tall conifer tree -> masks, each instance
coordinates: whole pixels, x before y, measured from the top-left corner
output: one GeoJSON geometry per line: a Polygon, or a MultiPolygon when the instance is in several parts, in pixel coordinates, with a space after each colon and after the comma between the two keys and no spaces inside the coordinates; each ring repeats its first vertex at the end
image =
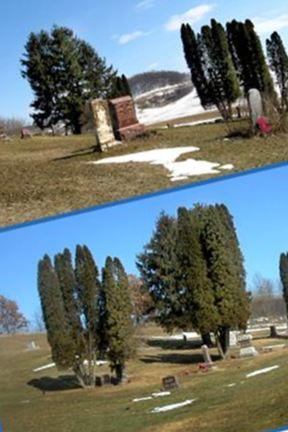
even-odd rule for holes
{"type": "Polygon", "coordinates": [[[176,252],[176,246],[177,226],[175,220],[171,217],[164,213],[162,213],[157,221],[155,230],[149,243],[145,246],[143,252],[137,256],[137,266],[141,274],[143,282],[143,287],[151,296],[153,302],[157,310],[157,322],[169,331],[178,326],[181,327],[183,322],[183,315],[180,295],[181,289],[179,282],[179,273],[178,260],[176,252]]]}
{"type": "Polygon", "coordinates": [[[268,57],[271,69],[272,69],[276,76],[278,86],[280,91],[281,97],[281,102],[282,110],[288,111],[288,56],[284,45],[280,35],[275,31],[267,41],[266,41],[268,57]]]}
{"type": "Polygon", "coordinates": [[[288,315],[288,253],[282,253],[280,256],[280,261],[279,265],[280,277],[282,283],[283,291],[283,296],[286,304],[287,312],[287,317],[288,315]]]}
{"type": "Polygon", "coordinates": [[[119,383],[122,383],[126,361],[130,358],[134,351],[134,346],[132,314],[132,305],[130,297],[128,278],[122,265],[119,259],[108,257],[103,270],[102,288],[105,299],[105,322],[104,326],[107,337],[108,345],[108,350],[107,355],[110,361],[111,367],[115,371],[119,383]]]}

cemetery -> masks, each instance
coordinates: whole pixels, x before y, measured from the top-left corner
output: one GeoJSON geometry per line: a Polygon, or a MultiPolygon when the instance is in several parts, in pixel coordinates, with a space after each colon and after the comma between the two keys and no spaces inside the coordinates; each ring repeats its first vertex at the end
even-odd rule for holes
{"type": "Polygon", "coordinates": [[[15,432],[23,430],[37,431],[45,425],[45,432],[54,431],[56,425],[64,431],[84,430],[89,432],[99,429],[108,432],[115,430],[115,423],[122,431],[161,431],[165,429],[173,431],[190,431],[192,426],[198,431],[212,432],[216,430],[227,432],[239,430],[244,432],[265,431],[287,424],[287,409],[285,401],[287,393],[286,377],[288,370],[287,356],[288,350],[286,340],[283,348],[266,353],[264,347],[283,344],[283,339],[269,339],[269,331],[259,338],[257,332],[253,337],[253,344],[259,353],[258,357],[228,359],[220,362],[215,349],[209,350],[215,367],[204,373],[198,366],[203,358],[201,351],[201,340],[184,344],[177,348],[150,345],[150,335],[163,335],[163,331],[153,325],[139,329],[138,337],[141,338],[141,346],[135,358],[128,362],[129,382],[119,387],[109,384],[109,368],[104,365],[98,368],[99,378],[96,383],[102,383],[93,390],[84,391],[77,388],[66,372],[59,372],[54,368],[32,372],[36,369],[49,362],[50,354],[45,335],[36,334],[32,336],[40,349],[34,352],[28,352],[26,347],[31,339],[31,335],[0,336],[1,417],[7,419],[4,424],[6,430],[15,432]],[[177,386],[165,391],[162,380],[167,377],[173,382],[173,376],[177,381],[177,386]]]}
{"type": "MultiPolygon", "coordinates": [[[[90,61],[79,73],[82,77],[80,93],[74,94],[67,82],[79,82],[79,77],[68,63],[66,72],[56,66],[62,52],[61,39],[78,51],[78,39],[71,29],[56,27],[49,32],[29,35],[25,55],[21,60],[22,75],[32,87],[34,99],[31,105],[40,107],[31,114],[33,125],[18,127],[17,134],[10,133],[11,125],[8,120],[0,130],[0,157],[2,182],[0,197],[0,226],[6,226],[163,190],[173,187],[288,161],[287,136],[287,107],[288,57],[279,33],[274,32],[266,42],[266,52],[251,20],[240,22],[233,20],[224,26],[212,19],[209,25],[203,26],[197,35],[188,23],[181,26],[180,35],[188,73],[180,84],[165,85],[165,76],[176,72],[143,73],[140,88],[133,78],[128,79],[108,65],[86,41],[80,41],[88,49],[90,61]],[[41,50],[43,64],[37,64],[38,76],[34,67],[33,37],[39,41],[38,50],[46,48],[45,54],[55,62],[55,74],[48,69],[41,50]],[[54,81],[61,84],[61,94],[67,94],[66,106],[60,105],[55,93],[55,102],[51,105],[47,96],[55,91],[54,81]],[[164,88],[149,90],[149,76],[161,76],[164,88]],[[50,49],[49,40],[56,44],[58,56],[50,49]],[[249,56],[242,50],[243,35],[249,56]],[[41,80],[42,70],[51,80],[41,80]],[[167,104],[160,96],[167,91],[167,104]],[[148,100],[139,90],[142,86],[148,100]],[[99,77],[107,84],[99,85],[99,77]],[[91,71],[93,60],[97,66],[91,71]],[[174,95],[169,103],[171,90],[174,95]],[[150,106],[154,99],[156,106],[150,106]]],[[[80,51],[74,59],[80,62],[80,51]]]]}

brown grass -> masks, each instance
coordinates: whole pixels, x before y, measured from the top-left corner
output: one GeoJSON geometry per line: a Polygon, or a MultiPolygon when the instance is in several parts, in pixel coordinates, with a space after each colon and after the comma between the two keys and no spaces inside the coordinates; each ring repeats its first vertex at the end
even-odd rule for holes
{"type": "MultiPolygon", "coordinates": [[[[175,187],[176,183],[170,181],[164,168],[147,164],[95,165],[86,163],[107,156],[93,153],[94,138],[91,134],[78,137],[44,138],[40,137],[25,141],[17,140],[8,143],[0,142],[0,227],[89,207],[134,196],[175,187]]],[[[109,156],[124,154],[141,150],[179,146],[199,146],[200,151],[192,155],[186,154],[184,159],[190,157],[224,164],[231,163],[235,166],[234,172],[237,172],[277,162],[288,160],[287,135],[273,136],[266,139],[258,137],[250,139],[223,140],[227,132],[223,124],[215,124],[192,127],[172,128],[151,133],[148,138],[139,138],[122,147],[115,148],[109,152],[109,156]]],[[[186,181],[178,182],[177,185],[190,183],[209,178],[212,176],[195,176],[186,181]]]]}

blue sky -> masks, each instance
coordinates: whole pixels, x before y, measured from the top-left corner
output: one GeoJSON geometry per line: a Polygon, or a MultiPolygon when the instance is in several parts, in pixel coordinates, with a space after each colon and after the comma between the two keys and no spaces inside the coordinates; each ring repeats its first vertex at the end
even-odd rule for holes
{"type": "Polygon", "coordinates": [[[34,312],[39,308],[37,289],[37,262],[46,252],[51,256],[67,247],[74,251],[77,244],[87,244],[92,251],[99,268],[103,265],[107,255],[118,256],[122,261],[128,273],[136,272],[135,257],[151,237],[159,213],[163,210],[174,216],[179,206],[191,207],[196,203],[225,203],[233,214],[240,242],[245,258],[249,286],[255,274],[259,272],[265,277],[275,280],[278,278],[278,262],[280,253],[288,250],[288,164],[286,166],[224,180],[216,181],[201,185],[182,189],[139,200],[132,201],[92,211],[6,231],[0,232],[0,293],[18,302],[21,308],[28,317],[33,317],[34,312]]]}
{"type": "Polygon", "coordinates": [[[129,76],[133,74],[151,69],[172,69],[186,71],[178,29],[181,22],[190,22],[196,30],[209,21],[212,16],[224,23],[234,18],[239,19],[251,18],[256,22],[258,31],[264,39],[274,30],[278,30],[287,43],[288,16],[287,0],[263,0],[259,1],[243,0],[238,2],[229,0],[127,0],[110,0],[97,2],[93,0],[25,0],[16,0],[12,1],[2,0],[0,4],[0,15],[1,19],[0,38],[0,116],[19,116],[27,119],[32,96],[28,85],[20,76],[20,61],[28,35],[32,31],[37,32],[42,29],[50,29],[53,24],[69,26],[82,38],[90,42],[102,56],[106,57],[108,63],[129,76]]]}

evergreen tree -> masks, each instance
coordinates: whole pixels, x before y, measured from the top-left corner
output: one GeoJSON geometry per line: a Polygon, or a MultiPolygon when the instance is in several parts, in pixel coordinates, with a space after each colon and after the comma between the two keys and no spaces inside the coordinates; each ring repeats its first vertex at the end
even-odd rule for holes
{"type": "Polygon", "coordinates": [[[287,312],[287,316],[288,314],[288,253],[282,253],[280,256],[280,261],[279,265],[280,275],[281,280],[283,289],[283,296],[286,304],[287,312]]]}
{"type": "Polygon", "coordinates": [[[86,102],[92,98],[103,97],[108,97],[113,89],[115,78],[115,73],[95,51],[92,46],[76,37],[70,29],[63,27],[54,27],[50,33],[42,31],[38,34],[31,33],[25,48],[25,53],[21,61],[23,67],[22,76],[27,79],[33,91],[35,98],[31,106],[34,110],[32,116],[37,126],[43,129],[49,126],[53,130],[56,125],[61,123],[72,130],[75,134],[81,133],[81,118],[86,102]]]}
{"type": "Polygon", "coordinates": [[[143,252],[137,256],[137,266],[140,272],[143,283],[143,287],[150,295],[157,310],[157,322],[168,331],[172,331],[176,327],[183,327],[183,313],[181,301],[181,287],[179,283],[179,276],[178,260],[176,252],[176,246],[177,226],[174,219],[166,214],[162,213],[156,223],[156,228],[149,243],[145,246],[143,252]]]}
{"type": "Polygon", "coordinates": [[[202,105],[205,109],[215,105],[225,120],[232,118],[232,104],[240,95],[239,83],[229,49],[226,32],[220,23],[215,20],[211,20],[211,26],[206,26],[202,27],[201,34],[196,35],[188,24],[183,24],[181,30],[181,34],[186,62],[191,71],[192,81],[196,89],[202,105]]]}
{"type": "Polygon", "coordinates": [[[199,39],[197,41],[197,37],[189,24],[183,24],[181,28],[181,36],[184,52],[185,57],[189,70],[190,68],[192,82],[196,90],[201,103],[204,109],[210,108],[214,103],[214,98],[211,86],[206,77],[204,72],[203,61],[203,53],[201,49],[201,45],[199,39]]]}
{"type": "Polygon", "coordinates": [[[250,20],[246,20],[245,23],[234,20],[227,24],[227,32],[230,50],[236,69],[246,95],[250,89],[255,88],[261,92],[264,98],[271,100],[275,105],[277,101],[277,96],[274,87],[273,81],[268,67],[260,40],[255,30],[254,25],[250,20]]]}
{"type": "Polygon", "coordinates": [[[288,56],[280,35],[275,31],[267,41],[266,41],[268,57],[271,69],[272,69],[276,76],[278,86],[280,91],[281,97],[281,104],[282,110],[288,110],[288,56]]]}
{"type": "Polygon", "coordinates": [[[62,295],[63,302],[67,319],[69,333],[73,339],[75,355],[84,362],[86,351],[84,331],[81,320],[80,308],[78,302],[76,290],[76,280],[73,267],[71,254],[67,247],[63,252],[56,255],[54,261],[54,265],[62,295]]]}
{"type": "Polygon", "coordinates": [[[128,278],[122,265],[118,258],[113,259],[108,256],[103,271],[102,288],[105,299],[105,332],[107,336],[108,344],[108,350],[107,355],[110,361],[112,370],[115,370],[118,382],[121,383],[123,379],[123,374],[126,362],[132,354],[134,350],[133,328],[132,317],[132,305],[129,293],[129,287],[128,278]]]}
{"type": "Polygon", "coordinates": [[[214,298],[211,284],[208,278],[207,272],[207,268],[200,240],[200,227],[196,218],[185,208],[180,208],[178,211],[177,225],[178,231],[176,246],[177,255],[181,277],[180,281],[181,291],[180,301],[182,298],[183,304],[183,313],[184,321],[189,327],[194,329],[204,335],[217,330],[218,323],[219,319],[217,310],[214,304],[214,298]]]}
{"type": "Polygon", "coordinates": [[[38,265],[38,288],[45,326],[47,331],[47,336],[52,352],[52,358],[58,367],[66,369],[73,365],[75,356],[74,345],[73,339],[69,333],[69,327],[59,282],[56,273],[49,256],[45,255],[38,265]]]}
{"type": "Polygon", "coordinates": [[[91,381],[90,385],[95,385],[95,367],[97,351],[99,340],[97,335],[98,321],[99,317],[98,300],[100,289],[99,272],[92,255],[87,246],[80,246],[78,245],[76,249],[75,267],[75,271],[77,286],[77,291],[79,302],[79,306],[82,313],[85,326],[86,341],[88,347],[87,352],[87,356],[89,377],[91,381]]]}
{"type": "Polygon", "coordinates": [[[211,22],[211,26],[203,26],[201,32],[201,36],[204,54],[204,61],[206,73],[213,89],[215,104],[225,120],[232,117],[232,104],[240,95],[240,89],[238,80],[229,49],[226,32],[220,23],[213,19],[211,22]]]}
{"type": "Polygon", "coordinates": [[[215,335],[220,351],[224,356],[228,354],[229,346],[229,332],[231,328],[241,329],[245,329],[249,314],[249,300],[248,295],[245,290],[245,280],[243,280],[243,275],[245,278],[242,256],[233,222],[225,206],[210,206],[205,209],[204,222],[201,237],[201,242],[203,246],[208,272],[208,277],[211,283],[214,294],[214,303],[217,307],[220,318],[219,325],[215,335]]]}

